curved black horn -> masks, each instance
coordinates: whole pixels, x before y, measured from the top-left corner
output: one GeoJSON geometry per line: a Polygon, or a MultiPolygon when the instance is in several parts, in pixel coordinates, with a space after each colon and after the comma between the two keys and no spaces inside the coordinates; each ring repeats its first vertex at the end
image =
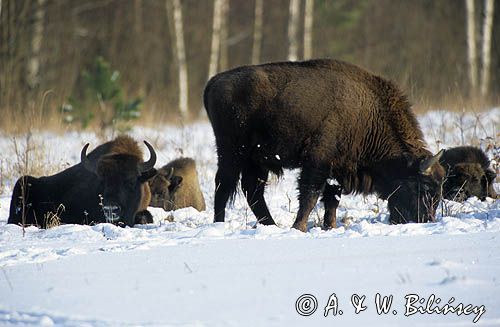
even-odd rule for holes
{"type": "Polygon", "coordinates": [[[420,172],[424,174],[428,174],[429,172],[429,168],[430,168],[436,163],[437,163],[443,154],[444,153],[444,149],[442,149],[435,155],[425,160],[420,163],[420,172]]]}
{"type": "Polygon", "coordinates": [[[154,166],[156,162],[156,158],[157,159],[155,151],[151,145],[146,141],[144,141],[145,145],[147,146],[150,153],[150,159],[146,162],[142,163],[140,167],[141,172],[145,172],[151,170],[154,166]]]}
{"type": "Polygon", "coordinates": [[[81,152],[81,163],[83,164],[84,168],[91,172],[95,173],[95,167],[89,159],[88,160],[87,154],[87,150],[89,146],[89,143],[87,143],[83,148],[81,152]]]}

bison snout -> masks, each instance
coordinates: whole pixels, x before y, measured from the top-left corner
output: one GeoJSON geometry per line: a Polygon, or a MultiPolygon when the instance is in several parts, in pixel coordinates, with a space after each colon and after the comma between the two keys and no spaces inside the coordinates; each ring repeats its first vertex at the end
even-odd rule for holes
{"type": "Polygon", "coordinates": [[[107,204],[102,207],[107,223],[108,222],[115,222],[120,219],[121,208],[119,205],[115,204],[107,204]]]}

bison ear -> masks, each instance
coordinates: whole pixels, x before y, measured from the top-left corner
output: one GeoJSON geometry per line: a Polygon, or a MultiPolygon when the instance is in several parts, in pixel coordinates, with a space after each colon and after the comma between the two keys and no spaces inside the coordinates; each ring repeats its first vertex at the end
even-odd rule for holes
{"type": "Polygon", "coordinates": [[[170,180],[170,184],[168,188],[170,193],[172,193],[176,191],[177,189],[181,184],[183,180],[184,179],[180,176],[172,176],[170,180]]]}
{"type": "Polygon", "coordinates": [[[496,177],[496,173],[493,171],[489,169],[486,169],[485,172],[485,174],[487,178],[489,184],[490,184],[494,181],[496,177]]]}
{"type": "Polygon", "coordinates": [[[430,175],[432,172],[432,168],[434,164],[438,163],[440,159],[444,152],[444,148],[435,155],[423,160],[420,164],[419,168],[421,173],[425,175],[430,175]]]}
{"type": "Polygon", "coordinates": [[[144,183],[151,179],[152,178],[157,175],[157,170],[154,168],[151,169],[145,172],[141,173],[141,176],[140,174],[139,179],[140,183],[144,183]]]}

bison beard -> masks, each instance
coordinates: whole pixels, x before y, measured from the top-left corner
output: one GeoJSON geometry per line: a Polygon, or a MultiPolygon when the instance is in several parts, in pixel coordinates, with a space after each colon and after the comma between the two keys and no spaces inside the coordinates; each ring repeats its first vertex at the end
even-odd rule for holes
{"type": "Polygon", "coordinates": [[[301,62],[287,62],[241,67],[216,75],[208,83],[204,92],[204,104],[215,135],[218,158],[218,168],[215,179],[215,221],[224,221],[226,204],[234,195],[240,175],[242,189],[253,212],[261,224],[275,224],[264,200],[264,192],[269,172],[281,175],[283,168],[301,168],[298,184],[299,196],[299,210],[293,226],[305,232],[308,217],[321,194],[325,207],[324,228],[336,227],[336,211],[341,193],[376,193],[389,202],[391,223],[420,222],[433,221],[435,210],[440,198],[440,190],[444,172],[438,161],[441,154],[434,156],[426,149],[421,130],[406,98],[393,83],[365,71],[358,67],[337,60],[313,60],[301,62]],[[335,179],[339,183],[326,183],[335,179]]]}
{"type": "Polygon", "coordinates": [[[87,224],[106,222],[111,222],[131,226],[136,222],[152,222],[152,216],[146,209],[150,200],[150,193],[147,181],[157,173],[153,167],[157,158],[153,148],[146,142],[151,157],[148,162],[143,162],[142,153],[137,143],[128,136],[120,136],[114,140],[99,146],[87,156],[86,152],[89,145],[85,145],[81,153],[81,163],[71,167],[55,175],[37,178],[30,176],[24,176],[19,179],[14,188],[10,208],[8,223],[27,225],[37,225],[43,228],[47,227],[46,217],[56,213],[60,223],[87,224]]]}

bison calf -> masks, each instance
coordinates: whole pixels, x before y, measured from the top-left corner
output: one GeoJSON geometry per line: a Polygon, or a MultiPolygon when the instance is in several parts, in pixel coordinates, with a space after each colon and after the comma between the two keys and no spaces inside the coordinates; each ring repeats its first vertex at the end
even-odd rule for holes
{"type": "Polygon", "coordinates": [[[101,145],[87,155],[88,144],[84,146],[81,152],[81,162],[55,175],[37,178],[30,176],[23,176],[17,182],[14,188],[11,201],[8,223],[14,224],[35,225],[45,228],[47,224],[46,218],[56,216],[60,223],[85,224],[109,222],[131,226],[136,222],[152,222],[152,216],[146,209],[149,203],[151,195],[147,181],[157,173],[153,167],[156,161],[155,151],[149,143],[144,142],[150,151],[150,158],[147,162],[143,162],[142,153],[137,142],[127,136],[119,136],[114,140],[101,145]]]}
{"type": "Polygon", "coordinates": [[[498,196],[495,191],[493,186],[493,182],[496,177],[496,173],[489,167],[489,161],[485,153],[478,148],[470,146],[462,146],[453,148],[446,150],[440,160],[442,165],[446,171],[446,177],[443,184],[443,196],[448,199],[461,202],[474,195],[483,201],[488,196],[494,198],[498,196]]]}
{"type": "Polygon", "coordinates": [[[169,163],[157,171],[159,173],[149,181],[152,195],[150,205],[154,207],[161,207],[168,211],[188,207],[193,207],[199,211],[203,211],[206,209],[203,195],[200,188],[195,160],[189,158],[179,158],[169,163]]]}
{"type": "Polygon", "coordinates": [[[301,62],[286,62],[240,67],[216,75],[207,83],[204,93],[204,104],[215,135],[218,158],[218,168],[215,179],[215,221],[224,221],[226,204],[234,194],[239,180],[250,207],[261,224],[275,224],[264,200],[264,191],[269,172],[280,175],[283,168],[301,168],[298,184],[299,196],[299,209],[293,227],[305,232],[308,216],[322,194],[325,208],[324,225],[328,228],[336,227],[336,212],[341,192],[376,193],[388,201],[391,222],[396,223],[433,221],[440,194],[441,185],[444,172],[438,161],[439,155],[434,156],[428,151],[416,118],[406,97],[393,83],[348,63],[335,60],[312,60],[301,62]]]}

